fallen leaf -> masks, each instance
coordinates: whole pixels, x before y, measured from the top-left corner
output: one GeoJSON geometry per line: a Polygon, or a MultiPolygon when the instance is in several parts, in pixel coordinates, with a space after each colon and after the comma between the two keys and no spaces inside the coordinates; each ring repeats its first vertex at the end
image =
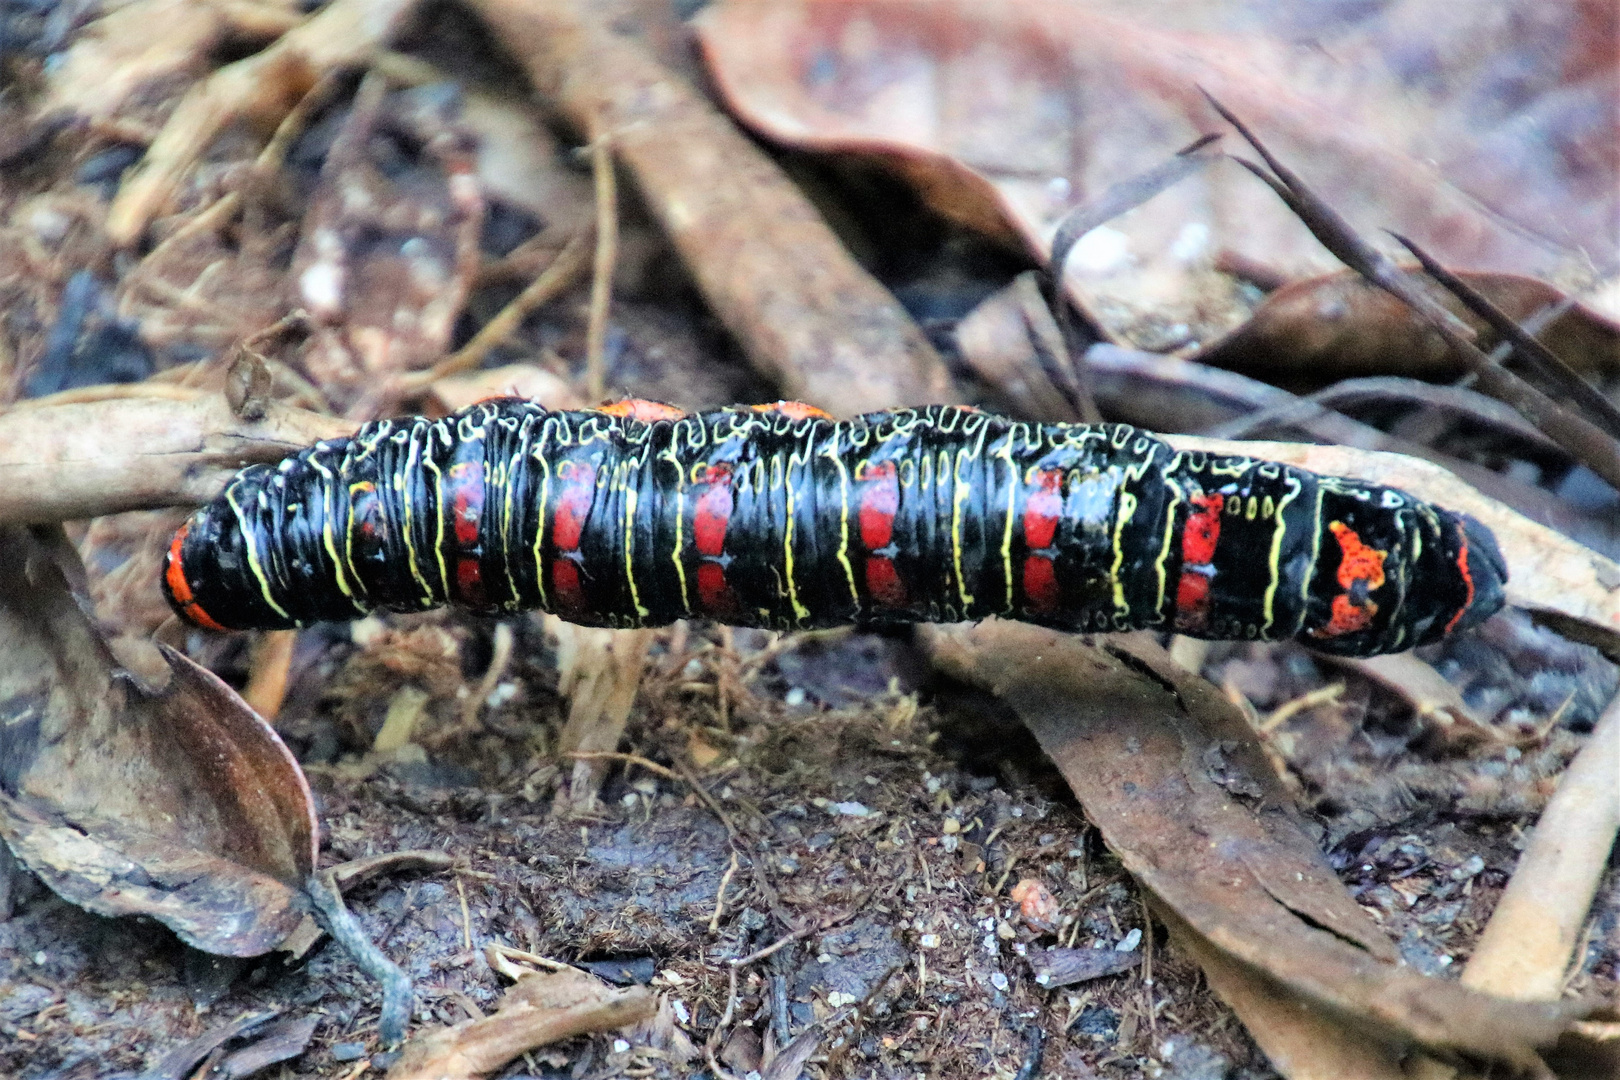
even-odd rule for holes
{"type": "MultiPolygon", "coordinates": [[[[1134,2],[814,0],[765,4],[734,0],[709,6],[695,21],[710,70],[729,108],[766,137],[797,147],[879,157],[938,209],[986,233],[1014,238],[1044,262],[1056,222],[1072,207],[1157,164],[1217,124],[1198,91],[1203,87],[1241,115],[1363,232],[1389,227],[1408,234],[1459,268],[1583,278],[1590,250],[1601,274],[1613,274],[1619,184],[1607,121],[1615,85],[1613,7],[1581,2],[1539,3],[1533,17],[1510,4],[1457,5],[1447,0],[1401,0],[1376,6],[1271,8],[1262,20],[1246,5],[1134,2]]],[[[1242,320],[1244,307],[1227,277],[1211,272],[1218,252],[1266,263],[1287,280],[1336,268],[1270,191],[1237,167],[1207,169],[1085,237],[1069,262],[1066,286],[1103,332],[1144,348],[1168,347],[1242,320]]],[[[1620,312],[1620,288],[1611,288],[1598,303],[1610,315],[1620,312]]]]}
{"type": "MultiPolygon", "coordinates": [[[[1405,304],[1350,270],[1285,284],[1266,298],[1241,327],[1197,350],[1192,359],[1254,376],[1290,389],[1309,390],[1340,380],[1373,374],[1393,374],[1439,382],[1455,381],[1466,371],[1445,343],[1405,304]]],[[[1584,304],[1574,303],[1534,335],[1575,370],[1600,383],[1620,373],[1620,325],[1584,304]]],[[[1543,310],[1573,301],[1562,289],[1516,273],[1463,273],[1458,276],[1520,324],[1543,310]]],[[[1414,271],[1412,279],[1479,334],[1477,343],[1489,352],[1498,338],[1447,292],[1414,271]]]]}
{"type": "Polygon", "coordinates": [[[0,774],[0,834],[16,856],[63,898],[101,915],[151,915],[196,948],[223,955],[254,956],[271,950],[298,925],[302,912],[295,895],[314,867],[317,826],[311,793],[294,759],[272,729],[215,676],[170,649],[163,650],[172,672],[163,692],[150,692],[119,669],[70,589],[68,575],[83,579],[75,554],[59,530],[0,528],[0,774]]]}
{"type": "Polygon", "coordinates": [[[387,1073],[389,1080],[468,1080],[492,1072],[517,1056],[544,1045],[581,1034],[618,1029],[652,1017],[657,1010],[657,997],[642,986],[619,990],[577,969],[565,968],[559,971],[524,975],[508,990],[496,1012],[487,1017],[417,1034],[406,1044],[401,1057],[387,1073]]]}
{"type": "Polygon", "coordinates": [[[1514,1003],[1465,990],[1448,981],[1424,977],[1398,963],[1396,950],[1340,883],[1300,823],[1289,797],[1268,765],[1243,716],[1213,686],[1179,669],[1164,651],[1141,635],[1117,640],[1109,652],[1069,635],[992,619],[973,627],[931,631],[925,637],[937,663],[952,675],[990,690],[1012,707],[1058,766],[1102,836],[1155,901],[1224,958],[1260,977],[1321,1029],[1313,1037],[1321,1051],[1336,1045],[1344,1061],[1365,1057],[1369,1037],[1397,1053],[1412,1043],[1549,1074],[1539,1058],[1593,1003],[1514,1003]],[[1206,767],[1211,746],[1220,746],[1223,784],[1206,767]]]}

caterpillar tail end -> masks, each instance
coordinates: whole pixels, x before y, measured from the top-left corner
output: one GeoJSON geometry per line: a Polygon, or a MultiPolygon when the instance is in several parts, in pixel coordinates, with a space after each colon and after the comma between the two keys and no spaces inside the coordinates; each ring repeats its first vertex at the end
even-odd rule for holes
{"type": "Polygon", "coordinates": [[[1505,560],[1490,529],[1477,520],[1467,515],[1458,515],[1460,540],[1457,556],[1457,566],[1465,584],[1466,593],[1463,604],[1445,627],[1447,633],[1468,629],[1480,624],[1503,608],[1506,603],[1505,586],[1509,576],[1505,560]]]}

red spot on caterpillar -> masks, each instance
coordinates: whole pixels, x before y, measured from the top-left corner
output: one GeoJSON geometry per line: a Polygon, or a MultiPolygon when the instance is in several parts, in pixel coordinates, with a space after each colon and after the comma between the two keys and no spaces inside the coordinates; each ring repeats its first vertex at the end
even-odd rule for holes
{"type": "Polygon", "coordinates": [[[889,546],[892,541],[893,523],[899,507],[899,487],[895,465],[891,460],[871,465],[859,476],[863,486],[859,496],[858,522],[863,546],[870,552],[889,546]]]}
{"type": "Polygon", "coordinates": [[[1189,501],[1192,508],[1183,527],[1182,540],[1182,570],[1177,584],[1175,625],[1177,630],[1185,632],[1203,631],[1208,626],[1214,557],[1218,546],[1224,500],[1220,494],[1206,494],[1193,495],[1189,501]]]}
{"type": "Polygon", "coordinates": [[[1370,599],[1370,593],[1385,584],[1384,564],[1387,552],[1367,546],[1355,530],[1339,521],[1332,521],[1328,526],[1340,546],[1341,558],[1336,580],[1344,592],[1332,598],[1330,622],[1311,634],[1318,637],[1333,637],[1365,629],[1378,611],[1378,605],[1370,599]]]}
{"type": "Polygon", "coordinates": [[[182,553],[183,545],[191,527],[189,521],[179,529],[172,540],[168,553],[165,580],[170,596],[185,618],[197,625],[212,630],[225,632],[229,629],[215,621],[196,601],[184,571],[182,553]]]}
{"type": "Polygon", "coordinates": [[[482,605],[485,599],[481,578],[481,563],[477,557],[462,557],[457,560],[455,578],[456,600],[474,606],[482,605]]]}
{"type": "Polygon", "coordinates": [[[1183,570],[1177,583],[1175,627],[1180,632],[1196,632],[1204,630],[1208,624],[1210,600],[1211,578],[1193,570],[1183,570]]]}
{"type": "Polygon", "coordinates": [[[880,605],[892,608],[900,608],[906,604],[908,594],[891,557],[869,556],[865,561],[865,578],[868,594],[880,605]]]}
{"type": "Polygon", "coordinates": [[[644,399],[629,398],[601,406],[598,411],[610,416],[632,419],[650,423],[662,420],[678,420],[687,415],[684,410],[670,404],[644,399]]]}
{"type": "Polygon", "coordinates": [[[768,404],[758,404],[750,406],[753,411],[764,413],[777,413],[794,420],[813,419],[833,420],[832,416],[823,410],[807,403],[786,400],[768,404]]]}
{"type": "Polygon", "coordinates": [[[560,552],[572,552],[578,549],[595,495],[595,467],[588,463],[564,463],[557,473],[563,485],[553,512],[552,531],[553,543],[560,552]]]}
{"type": "Polygon", "coordinates": [[[483,462],[462,462],[452,466],[448,471],[453,519],[453,530],[456,541],[464,550],[478,546],[480,521],[482,515],[485,495],[483,462]]]}
{"type": "Polygon", "coordinates": [[[1026,608],[1036,612],[1050,612],[1057,609],[1062,595],[1055,574],[1054,560],[1039,554],[1027,556],[1023,565],[1022,580],[1026,608]]]}
{"type": "Polygon", "coordinates": [[[1036,486],[1027,497],[1023,518],[1024,537],[1027,547],[1033,550],[1041,550],[1051,547],[1055,538],[1062,506],[1060,490],[1061,474],[1058,470],[1043,470],[1038,473],[1035,482],[1036,486]]]}
{"type": "Polygon", "coordinates": [[[1476,588],[1468,562],[1469,550],[1466,530],[1460,521],[1456,525],[1460,548],[1456,563],[1465,585],[1466,595],[1463,603],[1445,626],[1445,633],[1450,633],[1467,612],[1474,602],[1476,594],[1476,588]]]}
{"type": "Polygon", "coordinates": [[[704,561],[697,567],[697,580],[700,612],[723,616],[734,611],[737,603],[725,576],[724,568],[719,562],[704,561]]]}
{"type": "Polygon", "coordinates": [[[1193,496],[1189,501],[1194,508],[1189,514],[1183,530],[1182,543],[1182,560],[1184,565],[1207,564],[1213,562],[1221,529],[1221,516],[1224,500],[1220,494],[1202,494],[1193,496]]]}
{"type": "Polygon", "coordinates": [[[695,501],[693,528],[694,540],[700,555],[718,557],[724,553],[725,534],[734,509],[734,500],[730,486],[732,469],[727,465],[708,465],[700,483],[706,485],[695,501]]]}
{"type": "Polygon", "coordinates": [[[551,572],[552,583],[558,606],[565,613],[578,612],[584,608],[584,599],[580,584],[579,568],[571,559],[558,559],[552,563],[551,572]]]}
{"type": "Polygon", "coordinates": [[[354,484],[350,494],[352,508],[351,513],[357,531],[365,540],[381,542],[386,536],[387,532],[386,519],[383,515],[382,502],[377,493],[376,484],[366,481],[354,484]]]}

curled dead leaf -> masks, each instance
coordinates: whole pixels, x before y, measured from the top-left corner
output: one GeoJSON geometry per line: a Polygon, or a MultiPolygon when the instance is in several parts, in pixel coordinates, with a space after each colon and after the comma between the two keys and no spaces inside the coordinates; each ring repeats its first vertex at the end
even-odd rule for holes
{"type": "Polygon", "coordinates": [[[162,650],[172,674],[164,690],[152,693],[119,668],[69,588],[69,576],[82,576],[75,554],[59,530],[0,529],[0,780],[0,834],[16,856],[65,899],[102,915],[151,915],[198,949],[225,955],[254,956],[269,951],[298,925],[302,913],[296,894],[315,864],[317,827],[311,793],[293,757],[272,729],[218,678],[172,650],[162,650]]]}

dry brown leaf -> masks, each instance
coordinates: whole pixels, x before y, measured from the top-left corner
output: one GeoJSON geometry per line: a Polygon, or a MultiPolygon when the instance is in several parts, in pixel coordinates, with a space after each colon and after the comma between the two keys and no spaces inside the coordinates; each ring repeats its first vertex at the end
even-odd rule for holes
{"type": "Polygon", "coordinates": [[[269,726],[218,678],[172,650],[165,650],[172,674],[162,692],[150,692],[119,669],[70,589],[68,578],[83,579],[76,555],[59,530],[0,528],[0,758],[0,834],[16,856],[61,896],[100,915],[151,915],[199,950],[250,957],[270,950],[297,926],[302,915],[295,895],[314,867],[317,827],[311,793],[292,755],[269,726]]]}
{"type": "MultiPolygon", "coordinates": [[[[1346,378],[1387,373],[1447,383],[1465,374],[1459,359],[1410,307],[1350,270],[1290,283],[1270,294],[1242,326],[1196,352],[1197,361],[1239,371],[1293,389],[1313,389],[1346,378]]],[[[1574,303],[1535,336],[1577,371],[1600,381],[1620,373],[1620,325],[1584,304],[1574,303]]],[[[1458,276],[1520,324],[1543,310],[1563,304],[1570,299],[1562,289],[1519,274],[1463,272],[1458,276]]],[[[1480,335],[1479,344],[1488,350],[1497,338],[1446,291],[1414,272],[1412,279],[1480,335]]]]}
{"type": "Polygon", "coordinates": [[[275,462],[321,439],[346,436],[354,431],[354,423],[271,402],[262,420],[245,421],[233,416],[223,394],[160,384],[142,384],[135,387],[92,388],[116,392],[98,399],[44,398],[10,409],[0,422],[0,523],[42,523],[84,519],[128,510],[197,505],[212,499],[238,469],[254,462],[275,462]]]}
{"type": "MultiPolygon", "coordinates": [[[[1537,4],[1533,19],[1521,5],[1402,0],[1376,6],[1274,6],[1258,19],[1250,5],[1108,0],[954,0],[786,0],[769,4],[734,0],[708,7],[696,21],[711,70],[730,108],[767,136],[796,146],[879,156],[938,208],[984,231],[1016,236],[1041,260],[1064,211],[1159,163],[1200,135],[1221,128],[1198,91],[1202,86],[1243,117],[1363,232],[1395,227],[1461,268],[1586,278],[1589,254],[1602,274],[1614,273],[1618,179],[1607,124],[1615,83],[1613,6],[1568,1],[1537,4]],[[1511,69],[1518,94],[1502,93],[1511,69]]],[[[1333,262],[1272,194],[1240,169],[1217,166],[1085,237],[1069,263],[1068,287],[1099,325],[1141,347],[1163,347],[1242,318],[1230,281],[1211,270],[1223,250],[1274,267],[1284,279],[1335,269],[1333,262]]],[[[1620,313],[1620,285],[1601,309],[1620,313]]]]}
{"type": "Polygon", "coordinates": [[[657,1010],[657,997],[641,986],[619,990],[582,971],[568,967],[558,971],[524,975],[507,992],[495,1014],[446,1028],[417,1033],[406,1045],[400,1059],[387,1073],[389,1080],[471,1080],[495,1070],[520,1055],[541,1046],[577,1035],[617,1029],[650,1018],[657,1010]]]}
{"type": "Polygon", "coordinates": [[[521,59],[534,84],[587,139],[610,136],[614,154],[635,178],[642,195],[680,253],[715,313],[738,339],[756,367],[777,383],[782,394],[818,404],[839,415],[951,400],[952,392],[944,363],[898,304],[851,256],[783,172],[681,77],[663,66],[635,39],[615,32],[600,9],[582,0],[475,0],[471,5],[512,53],[521,59]]]}
{"type": "Polygon", "coordinates": [[[1508,567],[1507,598],[1509,604],[1526,609],[1567,636],[1593,644],[1613,656],[1620,655],[1620,565],[1564,536],[1484,496],[1437,465],[1400,455],[1332,446],[1263,442],[1241,442],[1174,435],[1165,438],[1174,448],[1220,454],[1243,454],[1302,467],[1325,475],[1340,476],[1391,486],[1449,509],[1470,514],[1492,529],[1508,567]]]}
{"type": "Polygon", "coordinates": [[[1108,653],[1075,637],[1016,623],[991,620],[973,627],[929,634],[936,662],[957,677],[992,690],[1015,710],[1058,766],[1106,841],[1154,898],[1222,957],[1284,992],[1295,1022],[1279,1011],[1283,1003],[1260,1004],[1268,1024],[1282,1026],[1300,1046],[1307,1041],[1298,1024],[1314,1025],[1308,1039],[1319,1054],[1333,1048],[1344,1062],[1368,1060],[1368,1034],[1397,1054],[1412,1043],[1549,1074],[1538,1057],[1592,1005],[1510,1003],[1420,975],[1397,963],[1395,949],[1344,889],[1297,820],[1293,807],[1241,715],[1215,688],[1178,668],[1163,650],[1143,638],[1119,639],[1108,653]]]}

